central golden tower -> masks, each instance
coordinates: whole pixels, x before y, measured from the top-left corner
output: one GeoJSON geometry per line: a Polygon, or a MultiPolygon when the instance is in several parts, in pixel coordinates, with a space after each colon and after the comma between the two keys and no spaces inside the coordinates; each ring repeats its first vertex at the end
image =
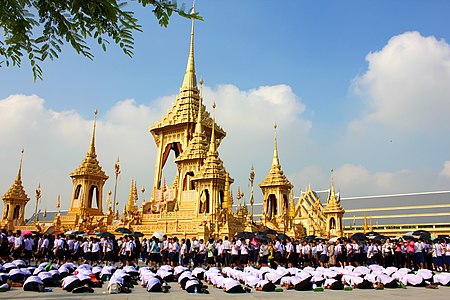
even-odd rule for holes
{"type": "Polygon", "coordinates": [[[135,230],[150,234],[156,231],[161,231],[169,235],[188,236],[195,236],[205,238],[212,236],[231,235],[245,227],[245,219],[233,212],[232,207],[233,201],[231,196],[230,187],[233,181],[219,156],[218,148],[222,140],[226,135],[225,131],[217,125],[202,103],[202,93],[197,84],[194,59],[194,20],[192,20],[188,61],[182,85],[174,103],[166,115],[158,122],[149,128],[157,147],[157,151],[151,200],[145,203],[140,210],[142,219],[138,217],[133,220],[128,220],[135,230]],[[175,178],[167,183],[163,175],[164,167],[173,162],[176,166],[176,173],[175,178]],[[176,157],[172,162],[168,160],[172,151],[176,157]]]}

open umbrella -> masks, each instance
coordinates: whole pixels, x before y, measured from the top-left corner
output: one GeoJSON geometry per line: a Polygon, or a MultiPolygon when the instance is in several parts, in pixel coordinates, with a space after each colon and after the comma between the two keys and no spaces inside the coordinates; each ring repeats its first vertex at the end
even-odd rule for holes
{"type": "Polygon", "coordinates": [[[282,239],[282,241],[287,239],[289,237],[287,235],[282,233],[279,233],[275,235],[280,239],[281,241],[282,239]]]}
{"type": "Polygon", "coordinates": [[[158,240],[162,240],[164,235],[164,233],[160,232],[154,232],[152,236],[152,237],[156,237],[158,240]]]}
{"type": "Polygon", "coordinates": [[[372,238],[374,239],[371,240],[375,241],[385,242],[383,241],[385,241],[390,237],[382,235],[378,235],[372,238]]]}
{"type": "Polygon", "coordinates": [[[133,232],[131,235],[135,237],[138,237],[139,238],[144,236],[145,235],[141,232],[133,232]]]}
{"type": "Polygon", "coordinates": [[[115,229],[115,232],[125,234],[130,234],[133,232],[130,229],[122,227],[115,229]]]}
{"type": "Polygon", "coordinates": [[[372,239],[375,238],[375,237],[380,235],[379,233],[375,232],[368,232],[367,231],[366,236],[368,239],[372,239]]]}
{"type": "Polygon", "coordinates": [[[338,241],[338,240],[343,238],[340,237],[334,237],[330,238],[329,242],[334,243],[338,241]]]}
{"type": "Polygon", "coordinates": [[[267,229],[261,232],[259,233],[266,234],[277,234],[277,231],[272,229],[267,229]]]}
{"type": "Polygon", "coordinates": [[[272,239],[267,236],[267,235],[259,233],[260,234],[256,234],[254,238],[257,240],[262,241],[269,241],[272,239]]]}
{"type": "Polygon", "coordinates": [[[101,238],[105,238],[109,237],[111,239],[115,238],[115,235],[112,233],[107,232],[103,232],[103,234],[102,232],[100,236],[101,238]]]}
{"type": "Polygon", "coordinates": [[[352,240],[363,241],[367,239],[366,235],[363,233],[357,233],[353,234],[350,238],[352,240]]]}
{"type": "Polygon", "coordinates": [[[315,240],[316,238],[316,236],[314,235],[308,235],[310,236],[306,236],[305,235],[304,240],[311,241],[315,240]]]}
{"type": "Polygon", "coordinates": [[[429,240],[431,237],[431,233],[425,230],[418,230],[413,232],[413,236],[417,236],[423,239],[429,240]]]}
{"type": "Polygon", "coordinates": [[[240,232],[235,235],[235,237],[238,239],[252,239],[255,235],[254,233],[250,232],[240,232]]]}
{"type": "Polygon", "coordinates": [[[23,236],[26,235],[32,235],[32,232],[28,230],[22,230],[21,233],[23,236]]]}

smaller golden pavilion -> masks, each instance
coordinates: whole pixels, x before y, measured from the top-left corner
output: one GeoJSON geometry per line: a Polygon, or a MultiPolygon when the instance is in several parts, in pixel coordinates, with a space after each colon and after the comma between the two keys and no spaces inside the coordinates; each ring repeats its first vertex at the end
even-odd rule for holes
{"type": "Polygon", "coordinates": [[[30,199],[27,195],[22,184],[22,167],[23,155],[24,151],[22,149],[22,155],[20,161],[19,169],[16,178],[14,182],[7,192],[3,196],[4,206],[3,210],[2,219],[0,223],[0,226],[10,229],[17,226],[21,226],[25,225],[25,221],[24,217],[25,207],[30,199]]]}

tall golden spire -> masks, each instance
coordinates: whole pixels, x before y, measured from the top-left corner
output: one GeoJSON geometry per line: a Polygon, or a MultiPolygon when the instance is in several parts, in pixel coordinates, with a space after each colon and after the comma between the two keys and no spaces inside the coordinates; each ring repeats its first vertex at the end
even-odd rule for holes
{"type": "Polygon", "coordinates": [[[277,125],[278,124],[274,123],[274,155],[272,165],[274,166],[278,166],[280,165],[279,162],[277,146],[277,125]]]}
{"type": "Polygon", "coordinates": [[[274,124],[274,152],[272,164],[271,168],[268,175],[267,175],[265,179],[260,185],[260,187],[277,186],[284,186],[289,188],[293,187],[282,171],[281,166],[279,162],[279,159],[277,147],[277,132],[276,130],[277,126],[275,122],[274,124]]]}
{"type": "Polygon", "coordinates": [[[21,156],[19,166],[18,172],[17,176],[16,181],[21,181],[21,174],[22,164],[24,152],[24,151],[23,147],[21,151],[21,156]]]}
{"type": "Polygon", "coordinates": [[[204,79],[200,78],[200,90],[199,105],[197,119],[197,121],[195,129],[195,133],[196,135],[200,135],[203,131],[202,116],[202,96],[203,98],[202,92],[203,80],[204,79]]]}
{"type": "Polygon", "coordinates": [[[94,116],[93,129],[90,144],[88,151],[83,161],[70,175],[71,177],[75,176],[88,175],[93,175],[99,177],[104,178],[105,181],[108,177],[102,169],[97,159],[95,147],[96,122],[96,119],[98,114],[98,110],[96,108],[94,112],[94,116]]]}
{"type": "Polygon", "coordinates": [[[214,101],[212,108],[213,106],[213,118],[212,127],[211,138],[209,150],[210,153],[214,153],[217,152],[217,148],[215,134],[215,112],[216,104],[214,101]]]}
{"type": "MultiPolygon", "coordinates": [[[[195,72],[194,53],[194,18],[192,18],[191,32],[190,43],[190,47],[186,71],[181,89],[181,91],[190,90],[196,90],[197,88],[196,76],[195,72]]],[[[191,14],[195,13],[195,1],[191,10],[191,14]]]]}
{"type": "Polygon", "coordinates": [[[90,145],[88,152],[89,155],[95,154],[95,142],[96,124],[96,118],[99,110],[95,109],[94,113],[94,117],[93,130],[90,145]]]}

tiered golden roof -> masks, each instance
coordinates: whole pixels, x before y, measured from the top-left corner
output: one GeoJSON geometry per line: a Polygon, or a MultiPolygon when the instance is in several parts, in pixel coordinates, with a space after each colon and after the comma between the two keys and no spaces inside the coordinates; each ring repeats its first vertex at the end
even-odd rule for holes
{"type": "MultiPolygon", "coordinates": [[[[217,144],[215,132],[215,122],[213,119],[213,124],[209,149],[205,160],[197,175],[194,176],[194,180],[201,179],[219,178],[220,179],[226,180],[227,172],[224,166],[222,161],[219,156],[217,149],[217,144]]],[[[215,109],[215,102],[212,108],[215,109]]],[[[228,179],[232,182],[233,179],[228,179]]]]}
{"type": "Polygon", "coordinates": [[[3,199],[6,200],[11,199],[16,200],[29,201],[30,199],[27,195],[24,189],[21,178],[22,161],[21,157],[18,173],[16,178],[14,182],[7,192],[3,195],[3,199]]]}
{"type": "Polygon", "coordinates": [[[137,204],[138,198],[138,194],[136,182],[134,179],[132,179],[128,200],[126,207],[127,212],[128,211],[135,212],[138,208],[137,204]]]}
{"type": "Polygon", "coordinates": [[[325,212],[329,213],[330,212],[344,212],[344,210],[340,203],[340,200],[338,196],[336,195],[334,185],[334,179],[332,179],[332,183],[329,196],[327,201],[327,205],[325,206],[324,211],[325,212]]]}
{"type": "MultiPolygon", "coordinates": [[[[202,98],[200,95],[199,104],[199,108],[197,117],[197,121],[194,134],[192,139],[189,143],[188,147],[180,154],[178,158],[175,159],[175,162],[186,160],[205,159],[208,149],[208,144],[206,134],[204,133],[202,121],[202,113],[205,109],[202,103],[202,98]]],[[[201,85],[203,80],[200,80],[201,85]]]]}
{"type": "Polygon", "coordinates": [[[97,158],[95,147],[95,139],[96,123],[96,119],[97,111],[95,114],[93,130],[89,149],[83,161],[70,175],[70,177],[88,175],[104,178],[105,180],[109,178],[106,174],[102,169],[97,158]]]}
{"type": "Polygon", "coordinates": [[[272,165],[268,175],[267,175],[265,179],[260,185],[260,187],[275,186],[285,186],[290,188],[294,187],[286,177],[283,172],[280,165],[279,160],[277,148],[277,134],[276,130],[277,126],[278,125],[274,124],[274,155],[272,165]]]}
{"type": "MultiPolygon", "coordinates": [[[[154,134],[159,129],[167,126],[185,123],[195,122],[200,106],[201,108],[200,99],[200,93],[197,84],[194,60],[194,20],[192,20],[191,36],[190,41],[190,48],[186,70],[180,91],[176,98],[176,100],[165,116],[158,122],[148,129],[154,134]]],[[[208,112],[203,109],[202,116],[203,123],[207,128],[212,128],[213,124],[213,121],[208,112]]],[[[216,130],[218,134],[218,138],[223,138],[226,134],[224,130],[215,123],[216,130]]]]}

